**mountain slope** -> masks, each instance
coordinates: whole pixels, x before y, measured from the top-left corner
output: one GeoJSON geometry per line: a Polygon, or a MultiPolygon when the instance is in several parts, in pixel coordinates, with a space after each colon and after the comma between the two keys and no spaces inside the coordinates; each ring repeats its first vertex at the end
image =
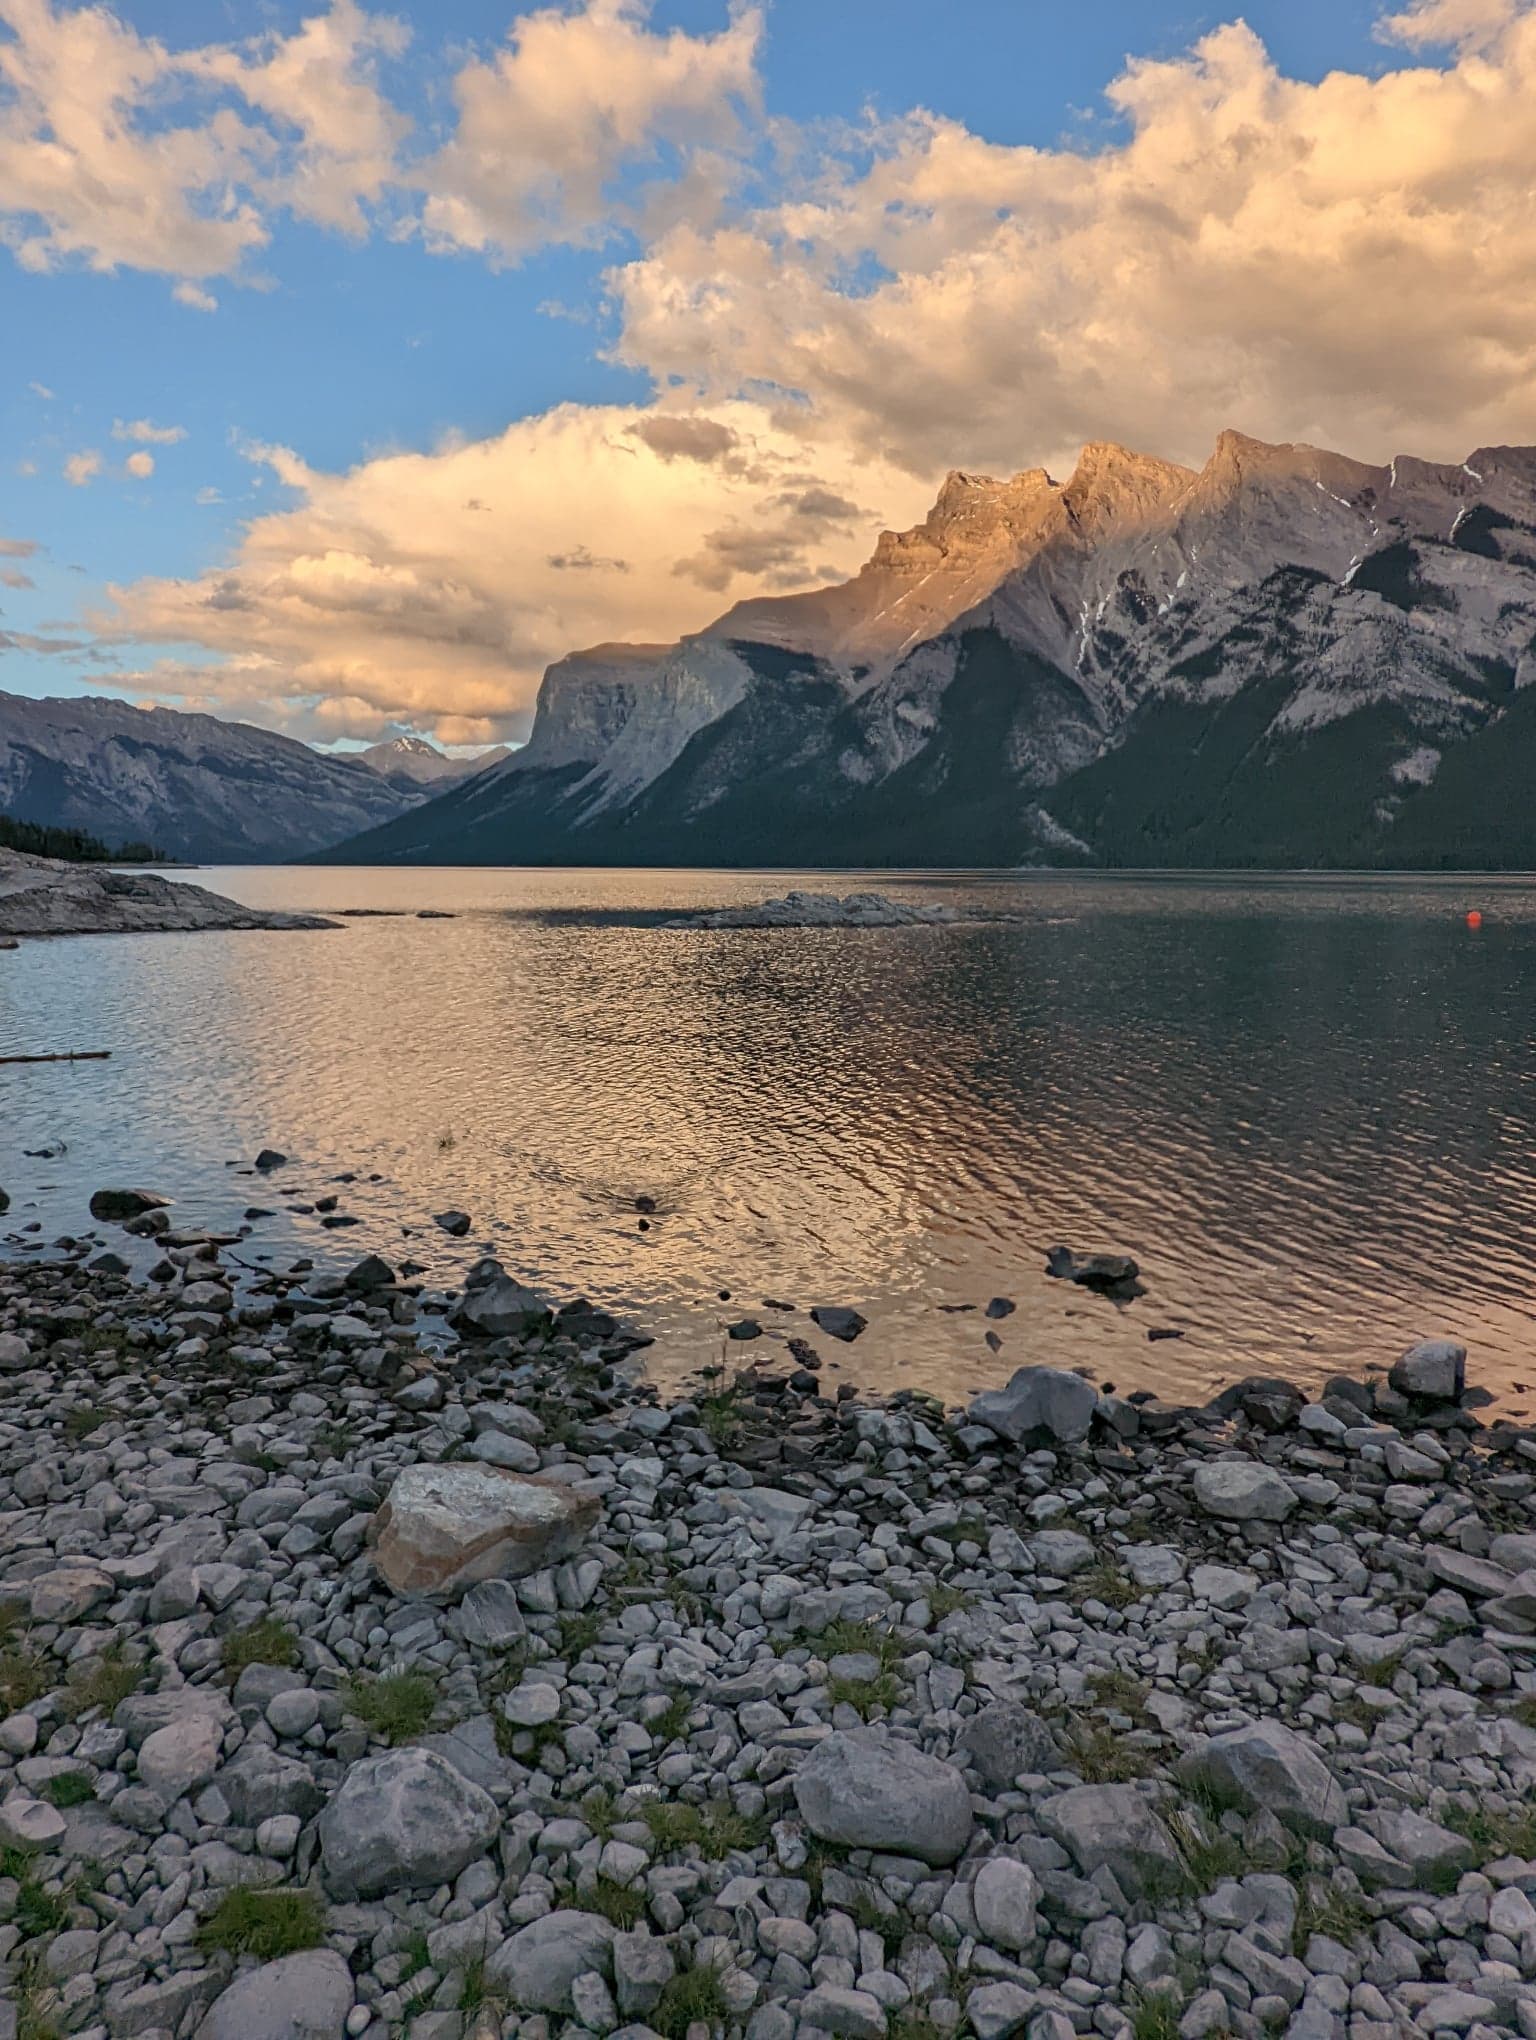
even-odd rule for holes
{"type": "Polygon", "coordinates": [[[507,747],[496,747],[469,758],[451,757],[423,738],[405,734],[367,747],[350,755],[408,794],[416,789],[434,792],[472,776],[511,755],[507,747]]]}
{"type": "Polygon", "coordinates": [[[1286,865],[1536,863],[1536,831],[1523,818],[1536,732],[1524,691],[1536,674],[1536,449],[1486,448],[1453,467],[1403,457],[1379,468],[1310,446],[1272,446],[1226,431],[1199,472],[1102,443],[1088,446],[1065,485],[1036,469],[1005,482],[952,473],[922,526],[882,537],[862,573],[839,587],[743,604],[679,646],[602,647],[549,668],[528,748],[474,781],[345,845],[338,855],[363,860],[791,864],[1063,862],[1286,865]]]}
{"type": "Polygon", "coordinates": [[[258,728],[159,708],[144,710],[111,698],[33,699],[0,692],[0,811],[22,821],[81,829],[110,842],[147,841],[167,856],[188,861],[284,861],[399,816],[424,798],[420,787],[401,788],[357,760],[321,753],[292,739],[258,728]]]}

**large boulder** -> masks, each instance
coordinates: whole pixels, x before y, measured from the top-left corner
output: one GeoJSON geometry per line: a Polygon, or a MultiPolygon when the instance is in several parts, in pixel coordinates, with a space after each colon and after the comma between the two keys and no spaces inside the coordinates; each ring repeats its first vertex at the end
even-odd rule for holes
{"type": "Polygon", "coordinates": [[[577,1554],[599,1516],[598,1500],[549,1477],[519,1474],[483,1463],[421,1464],[407,1467],[397,1476],[374,1522],[375,1563],[389,1586],[399,1593],[451,1597],[484,1580],[527,1577],[577,1554]]]}
{"type": "Polygon", "coordinates": [[[582,1911],[562,1909],[549,1913],[515,1932],[496,1949],[487,1966],[488,1981],[505,1991],[519,2010],[572,2013],[572,1986],[579,1976],[595,1971],[607,1977],[612,1974],[612,1947],[616,1929],[600,1916],[582,1911]]]}
{"type": "Polygon", "coordinates": [[[1295,1427],[1306,1401],[1301,1390],[1291,1383],[1273,1377],[1251,1376],[1231,1385],[1219,1393],[1208,1406],[1212,1414],[1227,1419],[1241,1412],[1254,1427],[1273,1433],[1295,1427]]]}
{"type": "Polygon", "coordinates": [[[452,1879],[491,1847],[501,1823],[493,1799],[439,1754],[418,1748],[402,1748],[354,1763],[319,1819],[318,1830],[327,1881],[340,1896],[373,1896],[414,1886],[436,1886],[452,1879]]]}
{"type": "Polygon", "coordinates": [[[1039,1435],[1069,1444],[1086,1438],[1098,1401],[1098,1394],[1092,1384],[1072,1372],[1034,1365],[1018,1369],[1003,1388],[984,1392],[974,1398],[967,1412],[967,1423],[982,1425],[1013,1443],[1039,1435]]]}
{"type": "Polygon", "coordinates": [[[997,1855],[984,1863],[971,1889],[972,1906],[982,1937],[993,1945],[1014,1952],[1022,1951],[1033,1939],[1037,1930],[1036,1912],[1040,1898],[1040,1887],[1034,1872],[1023,1862],[997,1855]]]}
{"type": "Polygon", "coordinates": [[[963,1852],[972,1831],[973,1815],[965,1779],[957,1769],[876,1728],[836,1731],[818,1744],[802,1765],[794,1783],[798,1808],[808,1827],[818,1838],[848,1846],[914,1857],[936,1866],[953,1862],[963,1852]]]}
{"type": "Polygon", "coordinates": [[[1348,1818],[1345,1792],[1311,1743],[1278,1721],[1262,1721],[1215,1736],[1179,1767],[1186,1781],[1203,1784],[1220,1800],[1248,1812],[1269,1811],[1290,1828],[1309,1833],[1331,1833],[1348,1818]]]}
{"type": "Polygon", "coordinates": [[[1206,1513],[1227,1521],[1281,1522],[1297,1507],[1298,1497],[1291,1485],[1274,1469],[1251,1460],[1219,1460],[1199,1466],[1194,1475],[1195,1500],[1206,1513]]]}
{"type": "Polygon", "coordinates": [[[218,1996],[196,2029],[196,2040],[342,2040],[354,1996],[352,1975],[343,1957],[332,1950],[312,1950],[291,1954],[243,1973],[218,1996]]]}
{"type": "Polygon", "coordinates": [[[1427,1340],[1414,1345],[1394,1363],[1389,1372],[1389,1385],[1399,1393],[1428,1401],[1451,1402],[1458,1400],[1465,1388],[1466,1348],[1460,1344],[1449,1340],[1427,1340]]]}
{"type": "Polygon", "coordinates": [[[488,1338],[521,1337],[544,1325],[553,1316],[553,1306],[542,1296],[499,1271],[488,1280],[468,1287],[451,1322],[466,1336],[488,1338]]]}
{"type": "Polygon", "coordinates": [[[1068,1850],[1085,1878],[1106,1867],[1130,1898],[1156,1893],[1179,1876],[1180,1860],[1173,1839],[1144,1795],[1132,1784],[1086,1784],[1048,1797],[1038,1808],[1039,1823],[1044,1832],[1068,1850]]]}

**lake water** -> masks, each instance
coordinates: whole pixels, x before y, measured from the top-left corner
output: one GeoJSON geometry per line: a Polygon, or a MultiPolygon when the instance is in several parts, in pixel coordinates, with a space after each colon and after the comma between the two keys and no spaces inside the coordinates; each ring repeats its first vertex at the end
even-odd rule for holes
{"type": "Polygon", "coordinates": [[[453,920],[353,919],[340,932],[112,937],[29,943],[0,959],[0,1054],[108,1047],[107,1062],[0,1069],[0,1179],[14,1203],[0,1230],[80,1231],[90,1190],[118,1181],[164,1190],[181,1222],[231,1222],[251,1203],[277,1208],[236,1251],[247,1260],[412,1255],[452,1280],[484,1241],[523,1279],[629,1310],[659,1338],[648,1362],[666,1383],[723,1357],[723,1325],[750,1312],[776,1337],[812,1328],[761,1300],[857,1305],[871,1326],[854,1347],[811,1336],[844,1377],[959,1396],[1032,1361],[1090,1368],[1097,1379],[1184,1398],[1259,1369],[1299,1379],[1387,1364],[1413,1337],[1448,1330],[1469,1343],[1472,1375],[1518,1411],[1536,1359],[1536,880],[833,874],[247,869],[199,872],[199,880],[249,903],[315,910],[445,908],[453,920]],[[656,926],[666,910],[764,898],[792,882],[1010,909],[1018,923],[867,931],[704,931],[656,926]],[[1143,1266],[1147,1294],[1124,1307],[1045,1278],[1044,1251],[1056,1242],[1129,1251],[1143,1266]],[[362,1224],[335,1234],[287,1206],[330,1191],[362,1224]],[[267,1144],[295,1158],[266,1181],[230,1168],[267,1144]],[[992,1353],[979,1307],[999,1293],[1017,1301],[992,1353]],[[429,1221],[447,1205],[475,1215],[470,1240],[451,1243],[429,1221]],[[634,1200],[659,1206],[641,1231],[634,1200]]]}

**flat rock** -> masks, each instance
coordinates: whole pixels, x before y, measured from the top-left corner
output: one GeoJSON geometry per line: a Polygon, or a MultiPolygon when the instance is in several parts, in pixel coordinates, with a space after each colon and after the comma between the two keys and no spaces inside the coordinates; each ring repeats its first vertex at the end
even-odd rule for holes
{"type": "Polygon", "coordinates": [[[256,911],[194,885],[142,872],[60,861],[0,848],[0,935],[50,935],[246,929],[325,929],[337,924],[313,915],[256,911]]]}
{"type": "Polygon", "coordinates": [[[813,1320],[827,1335],[845,1342],[853,1342],[867,1327],[867,1321],[856,1309],[836,1306],[817,1306],[810,1313],[813,1320]]]}
{"type": "Polygon", "coordinates": [[[510,1935],[493,1953],[487,1966],[489,1981],[507,1991],[515,2005],[524,2010],[572,2013],[572,1987],[578,1977],[593,1972],[610,1977],[615,1929],[603,1918],[587,1912],[563,1909],[549,1913],[510,1935]]]}
{"type": "Polygon", "coordinates": [[[795,1778],[795,1796],[802,1818],[819,1839],[913,1857],[934,1865],[952,1863],[963,1851],[972,1831],[973,1814],[964,1778],[954,1767],[876,1728],[834,1731],[811,1752],[795,1778]]]}
{"type": "Polygon", "coordinates": [[[104,1188],[94,1192],[89,1202],[89,1209],[92,1216],[104,1222],[119,1222],[140,1216],[149,1211],[167,1208],[169,1200],[155,1193],[140,1189],[104,1188]]]}
{"type": "Polygon", "coordinates": [[[1451,1340],[1437,1339],[1420,1342],[1403,1354],[1391,1367],[1388,1378],[1391,1388],[1401,1394],[1437,1402],[1455,1402],[1465,1390],[1466,1348],[1451,1340]]]}
{"type": "Polygon", "coordinates": [[[1269,1811],[1289,1827],[1308,1833],[1330,1833],[1349,1818],[1345,1793],[1313,1745],[1279,1721],[1262,1721],[1214,1737],[1179,1766],[1186,1781],[1203,1783],[1221,1800],[1248,1812],[1269,1811]]]}
{"type": "Polygon", "coordinates": [[[471,1337],[497,1338],[523,1336],[553,1317],[553,1306],[545,1297],[504,1274],[499,1274],[491,1280],[467,1289],[452,1319],[455,1329],[471,1337]]]}
{"type": "Polygon", "coordinates": [[[1206,1513],[1224,1520],[1278,1522],[1289,1516],[1299,1503],[1296,1491],[1282,1475],[1267,1466],[1250,1460],[1218,1460],[1197,1467],[1193,1483],[1196,1500],[1206,1513]]]}
{"type": "Polygon", "coordinates": [[[327,1881],[340,1896],[374,1896],[415,1886],[434,1886],[452,1879],[490,1848],[501,1823],[493,1799],[438,1753],[417,1748],[401,1748],[354,1763],[319,1819],[318,1831],[327,1881]]]}
{"type": "Polygon", "coordinates": [[[598,1500],[545,1476],[527,1475],[479,1463],[422,1464],[405,1468],[395,1480],[375,1521],[375,1564],[390,1587],[401,1594],[454,1597],[478,1582],[525,1577],[577,1554],[597,1521],[598,1500]]]}
{"type": "Polygon", "coordinates": [[[196,2040],[342,2040],[354,1997],[352,1975],[344,1959],[332,1950],[315,1949],[292,1954],[243,1973],[216,1999],[196,2029],[196,2040]]]}
{"type": "Polygon", "coordinates": [[[1038,1808],[1039,1823],[1044,1832],[1067,1849],[1086,1878],[1101,1868],[1109,1869],[1128,1896],[1138,1896],[1178,1873],[1179,1857],[1173,1839],[1144,1795],[1132,1784],[1086,1784],[1046,1798],[1038,1808]]]}

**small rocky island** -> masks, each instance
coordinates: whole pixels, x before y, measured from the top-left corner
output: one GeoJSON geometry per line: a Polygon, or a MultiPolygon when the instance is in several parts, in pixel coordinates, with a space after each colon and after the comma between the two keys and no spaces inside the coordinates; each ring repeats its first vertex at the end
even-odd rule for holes
{"type": "Polygon", "coordinates": [[[118,870],[105,865],[69,862],[0,849],[0,938],[107,933],[268,929],[318,929],[334,927],[336,923],[315,915],[256,911],[189,883],[174,882],[148,872],[118,870]]]}
{"type": "Polygon", "coordinates": [[[666,925],[715,928],[771,928],[794,927],[865,928],[917,925],[948,925],[1005,917],[980,910],[964,910],[943,904],[913,905],[871,892],[856,892],[842,897],[793,889],[781,898],[773,898],[759,904],[708,909],[678,917],[666,925]]]}
{"type": "Polygon", "coordinates": [[[1037,1366],[953,1412],[915,1394],[821,1393],[812,1343],[665,1407],[627,1365],[634,1341],[600,1308],[553,1304],[483,1261],[460,1296],[427,1293],[376,1255],[328,1274],[304,1265],[241,1290],[219,1244],[142,1194],[98,1194],[132,1234],[62,1242],[0,1267],[0,1605],[0,2032],[153,2040],[537,2040],[580,2035],[742,2040],[1132,2040],[1373,2040],[1536,2033],[1536,1437],[1480,1417],[1458,1345],[1417,1346],[1376,1386],[1339,1376],[1312,1401],[1283,1380],[1245,1380],[1202,1409],[1101,1392],[1077,1375],[1037,1366]]]}

